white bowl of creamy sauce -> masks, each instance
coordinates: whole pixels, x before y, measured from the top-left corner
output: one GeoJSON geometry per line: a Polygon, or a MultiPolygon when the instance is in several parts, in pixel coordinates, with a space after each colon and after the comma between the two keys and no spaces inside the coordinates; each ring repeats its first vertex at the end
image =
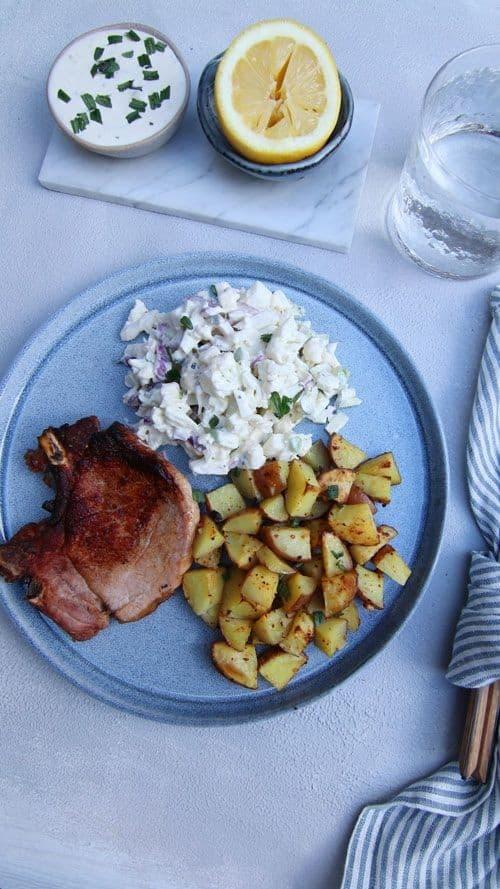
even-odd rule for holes
{"type": "Polygon", "coordinates": [[[76,38],[59,55],[52,66],[47,83],[47,98],[50,109],[58,125],[75,142],[91,151],[109,156],[128,158],[145,155],[165,144],[177,130],[183,118],[189,98],[190,84],[189,72],[178,50],[167,37],[155,29],[136,23],[120,23],[92,30],[76,38]]]}

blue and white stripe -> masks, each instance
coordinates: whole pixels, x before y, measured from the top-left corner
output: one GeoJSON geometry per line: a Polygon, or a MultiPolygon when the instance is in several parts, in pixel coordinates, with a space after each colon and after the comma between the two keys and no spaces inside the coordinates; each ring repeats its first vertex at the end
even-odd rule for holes
{"type": "MultiPolygon", "coordinates": [[[[500,889],[500,761],[498,741],[488,783],[484,787],[461,779],[457,763],[450,763],[433,775],[414,784],[389,803],[365,808],[358,819],[348,847],[342,889],[500,889]]],[[[491,295],[492,321],[483,356],[469,434],[467,461],[471,506],[487,546],[487,553],[472,553],[467,601],[459,620],[447,677],[455,684],[467,688],[477,688],[500,679],[500,463],[500,286],[491,295]]]]}

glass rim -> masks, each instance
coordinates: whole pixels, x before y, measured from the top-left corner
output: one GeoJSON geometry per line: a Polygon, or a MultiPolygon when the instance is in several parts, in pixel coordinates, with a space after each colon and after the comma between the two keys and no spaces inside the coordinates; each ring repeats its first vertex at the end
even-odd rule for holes
{"type": "Polygon", "coordinates": [[[459,52],[444,62],[434,74],[426,89],[423,100],[421,110],[421,124],[420,126],[421,134],[427,148],[438,164],[448,177],[456,180],[467,189],[472,192],[487,198],[491,201],[500,205],[500,199],[469,183],[453,171],[447,167],[435,150],[432,143],[426,134],[425,125],[425,113],[430,97],[430,93],[440,75],[453,63],[462,58],[482,50],[487,50],[496,49],[500,52],[500,43],[494,42],[489,44],[481,44],[459,52]]]}

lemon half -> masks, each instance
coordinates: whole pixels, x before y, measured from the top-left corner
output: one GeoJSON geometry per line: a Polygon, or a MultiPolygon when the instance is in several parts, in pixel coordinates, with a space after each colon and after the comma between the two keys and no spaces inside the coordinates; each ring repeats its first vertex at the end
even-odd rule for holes
{"type": "Polygon", "coordinates": [[[341,90],[336,63],[326,43],[312,30],[292,20],[277,19],[258,23],[244,30],[233,40],[219,64],[215,81],[215,103],[220,125],[228,141],[247,159],[265,163],[283,163],[295,161],[312,155],[326,143],[338,120],[341,101],[341,90]]]}

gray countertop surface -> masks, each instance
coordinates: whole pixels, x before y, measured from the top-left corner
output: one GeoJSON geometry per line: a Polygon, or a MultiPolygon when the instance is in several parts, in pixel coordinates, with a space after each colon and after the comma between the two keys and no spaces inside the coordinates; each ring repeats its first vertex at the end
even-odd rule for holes
{"type": "Polygon", "coordinates": [[[463,600],[469,553],[481,544],[468,507],[464,469],[464,452],[468,421],[488,319],[487,296],[494,278],[457,284],[429,277],[399,257],[386,238],[384,218],[387,201],[395,186],[426,85],[437,68],[452,54],[499,37],[500,13],[496,0],[375,0],[283,1],[279,6],[260,0],[251,3],[132,0],[3,0],[0,29],[5,50],[0,60],[1,141],[2,283],[0,298],[0,372],[4,373],[28,336],[73,295],[117,269],[160,256],[190,250],[234,250],[286,261],[323,275],[348,290],[386,323],[409,352],[427,384],[443,422],[450,459],[450,501],[441,556],[429,588],[408,624],[383,653],[334,693],[302,709],[253,725],[191,729],[156,724],[116,711],[73,687],[33,651],[0,611],[0,886],[4,889],[228,889],[334,889],[340,885],[346,842],[362,805],[387,799],[403,786],[455,756],[463,718],[464,697],[444,680],[455,622],[463,600]],[[135,18],[168,33],[183,52],[196,82],[203,65],[249,22],[280,15],[300,19],[317,29],[329,42],[355,93],[381,102],[381,113],[352,249],[348,256],[43,190],[36,180],[51,130],[43,84],[52,59],[73,36],[94,26],[135,18]]]}

